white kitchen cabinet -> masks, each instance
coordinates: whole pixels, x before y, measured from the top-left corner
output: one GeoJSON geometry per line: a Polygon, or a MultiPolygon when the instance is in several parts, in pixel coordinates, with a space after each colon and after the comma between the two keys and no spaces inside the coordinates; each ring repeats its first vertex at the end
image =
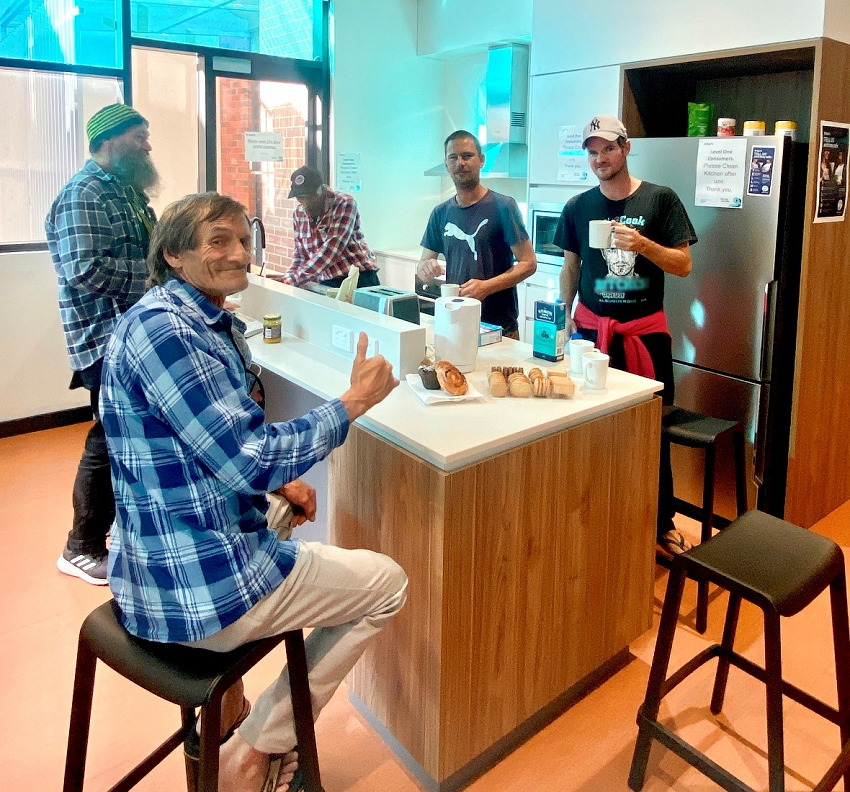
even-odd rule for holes
{"type": "MultiPolygon", "coordinates": [[[[558,179],[560,139],[559,135],[561,126],[576,125],[580,132],[593,116],[599,114],[619,115],[620,86],[621,80],[619,65],[601,68],[533,76],[531,80],[529,161],[529,185],[550,184],[568,186],[558,179]]],[[[592,186],[597,183],[595,177],[591,177],[592,184],[585,186],[592,186]]]]}
{"type": "Polygon", "coordinates": [[[553,302],[559,298],[559,281],[560,267],[539,264],[536,273],[518,285],[519,325],[521,340],[527,343],[532,343],[533,337],[534,303],[538,301],[546,301],[553,302]]]}

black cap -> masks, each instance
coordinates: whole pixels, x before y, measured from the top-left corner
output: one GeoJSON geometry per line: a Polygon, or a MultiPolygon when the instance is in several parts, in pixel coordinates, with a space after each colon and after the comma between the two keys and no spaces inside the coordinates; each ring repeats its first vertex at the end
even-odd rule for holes
{"type": "Polygon", "coordinates": [[[315,168],[308,166],[302,166],[291,173],[291,188],[288,198],[305,197],[315,195],[324,183],[321,173],[315,168]]]}

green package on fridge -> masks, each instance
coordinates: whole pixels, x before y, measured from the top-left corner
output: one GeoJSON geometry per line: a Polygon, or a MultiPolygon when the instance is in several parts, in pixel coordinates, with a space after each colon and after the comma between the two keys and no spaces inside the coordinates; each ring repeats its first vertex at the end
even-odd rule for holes
{"type": "Polygon", "coordinates": [[[696,103],[688,102],[688,120],[687,135],[690,137],[703,137],[715,134],[714,123],[714,119],[715,109],[713,104],[709,103],[696,103]]]}

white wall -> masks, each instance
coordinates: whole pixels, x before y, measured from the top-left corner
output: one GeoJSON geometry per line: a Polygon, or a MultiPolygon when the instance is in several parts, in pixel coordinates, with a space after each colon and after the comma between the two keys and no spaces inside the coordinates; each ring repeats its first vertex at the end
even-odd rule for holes
{"type": "Polygon", "coordinates": [[[59,316],[57,278],[48,252],[0,254],[0,269],[2,273],[5,299],[0,318],[0,343],[3,349],[3,364],[0,368],[0,422],[89,405],[88,391],[80,389],[72,391],[67,388],[72,374],[66,350],[59,316]]]}
{"type": "MultiPolygon", "coordinates": [[[[566,3],[562,0],[533,0],[531,74],[540,74],[747,47],[819,37],[824,34],[824,0],[776,0],[771,4],[758,7],[738,0],[714,0],[710,2],[694,2],[690,0],[645,0],[641,4],[625,0],[611,0],[602,7],[589,3],[566,3]]],[[[825,0],[835,8],[833,24],[847,32],[847,0],[825,0]]]]}
{"type": "Polygon", "coordinates": [[[466,49],[484,47],[497,43],[530,39],[533,0],[418,0],[418,51],[420,55],[431,55],[466,49]]]}
{"type": "Polygon", "coordinates": [[[416,56],[417,0],[335,0],[335,61],[333,79],[333,152],[361,154],[362,191],[356,195],[366,239],[373,250],[409,249],[418,245],[431,209],[440,199],[439,179],[424,176],[424,171],[434,164],[434,149],[438,150],[443,128],[442,82],[444,65],[439,61],[416,56]]]}
{"type": "Polygon", "coordinates": [[[850,44],[850,0],[825,0],[824,36],[839,41],[850,44]]]}

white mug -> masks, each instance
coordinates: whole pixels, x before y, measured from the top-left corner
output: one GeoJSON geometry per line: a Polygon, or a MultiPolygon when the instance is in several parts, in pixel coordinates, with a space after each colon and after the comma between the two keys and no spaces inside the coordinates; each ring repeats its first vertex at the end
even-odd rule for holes
{"type": "Polygon", "coordinates": [[[459,297],[459,284],[445,283],[440,286],[441,297],[459,297]]]}
{"type": "Polygon", "coordinates": [[[602,390],[606,389],[607,374],[610,356],[601,352],[597,349],[583,353],[583,359],[585,386],[586,388],[596,390],[602,390]]]}
{"type": "Polygon", "coordinates": [[[611,247],[613,226],[611,221],[607,220],[591,220],[589,223],[589,245],[591,248],[604,249],[611,247]]]}
{"type": "Polygon", "coordinates": [[[578,375],[582,375],[583,369],[583,361],[582,357],[584,353],[593,350],[593,344],[591,341],[582,339],[571,339],[569,342],[570,368],[571,373],[578,375]]]}

